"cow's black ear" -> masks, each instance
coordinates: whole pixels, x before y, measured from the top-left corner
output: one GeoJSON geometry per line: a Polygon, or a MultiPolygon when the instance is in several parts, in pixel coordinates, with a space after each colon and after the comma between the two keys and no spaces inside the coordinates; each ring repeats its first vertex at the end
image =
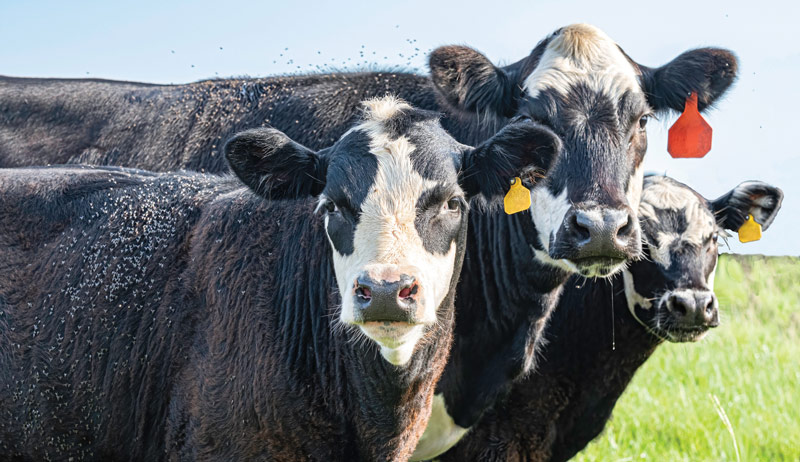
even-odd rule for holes
{"type": "Polygon", "coordinates": [[[293,199],[318,195],[325,186],[325,163],[318,154],[292,140],[280,131],[270,128],[259,128],[241,132],[233,136],[225,145],[225,154],[233,172],[239,177],[244,184],[263,197],[270,199],[293,199]]]}
{"type": "Polygon", "coordinates": [[[736,79],[738,71],[737,59],[731,51],[719,48],[702,48],[685,52],[663,66],[656,68],[641,67],[643,84],[650,106],[658,111],[672,110],[682,112],[687,98],[693,92],[698,92],[698,107],[701,111],[713,105],[728,89],[736,79]]]}
{"type": "Polygon", "coordinates": [[[561,142],[556,134],[544,126],[526,119],[513,122],[505,127],[493,137],[476,148],[468,150],[464,155],[462,169],[459,176],[461,185],[469,197],[480,195],[489,200],[505,195],[513,178],[529,171],[539,170],[543,172],[548,170],[554,158],[561,149],[561,142]]]}
{"type": "Polygon", "coordinates": [[[458,112],[483,115],[488,114],[504,117],[512,117],[516,111],[519,90],[512,76],[502,69],[494,66],[483,54],[471,48],[463,46],[446,46],[435,49],[429,56],[429,65],[434,86],[447,105],[458,112]]]}
{"type": "Polygon", "coordinates": [[[711,207],[720,226],[733,231],[738,231],[746,219],[747,215],[752,215],[765,231],[771,224],[781,206],[783,198],[783,193],[781,189],[759,181],[748,181],[742,183],[727,193],[717,199],[710,202],[711,207]]]}

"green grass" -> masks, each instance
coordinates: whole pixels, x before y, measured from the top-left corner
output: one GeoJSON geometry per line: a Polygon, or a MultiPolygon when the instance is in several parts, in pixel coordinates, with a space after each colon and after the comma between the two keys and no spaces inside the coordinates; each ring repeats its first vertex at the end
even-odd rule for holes
{"type": "Polygon", "coordinates": [[[717,272],[715,289],[720,301],[722,324],[698,344],[663,344],[639,371],[614,410],[613,417],[602,434],[573,460],[580,461],[737,461],[736,445],[741,461],[800,461],[800,259],[791,257],[736,256],[723,255],[717,272]]]}

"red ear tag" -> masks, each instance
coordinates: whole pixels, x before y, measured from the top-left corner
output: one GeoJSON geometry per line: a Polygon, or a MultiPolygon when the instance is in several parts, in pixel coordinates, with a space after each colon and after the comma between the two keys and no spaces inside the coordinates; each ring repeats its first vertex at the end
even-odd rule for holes
{"type": "Polygon", "coordinates": [[[692,92],[685,102],[685,110],[669,130],[668,137],[668,151],[673,158],[702,158],[711,150],[712,129],[698,111],[697,100],[698,97],[696,92],[692,92]]]}

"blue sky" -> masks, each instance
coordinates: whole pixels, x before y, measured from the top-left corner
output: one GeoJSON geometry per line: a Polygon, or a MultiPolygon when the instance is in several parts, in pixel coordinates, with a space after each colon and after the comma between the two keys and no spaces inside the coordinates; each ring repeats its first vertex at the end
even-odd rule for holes
{"type": "Polygon", "coordinates": [[[3,0],[0,4],[0,75],[43,77],[93,77],[164,83],[183,83],[216,76],[258,76],[364,66],[402,66],[425,72],[425,53],[444,44],[467,44],[481,51],[496,63],[509,63],[526,56],[538,41],[559,26],[586,21],[603,29],[640,64],[661,65],[687,49],[702,46],[721,46],[734,50],[740,58],[740,79],[728,96],[707,118],[714,129],[713,149],[703,160],[671,159],[666,152],[666,133],[674,117],[648,124],[649,146],[646,164],[650,171],[668,174],[687,183],[709,198],[721,195],[743,180],[758,179],[781,187],[787,196],[780,214],[761,242],[742,244],[731,238],[732,252],[800,255],[800,240],[793,239],[800,224],[800,147],[790,139],[799,133],[797,111],[800,106],[800,2],[708,2],[675,0],[669,2],[545,1],[498,2],[369,1],[228,3],[205,1],[183,2],[72,2],[3,0]]]}

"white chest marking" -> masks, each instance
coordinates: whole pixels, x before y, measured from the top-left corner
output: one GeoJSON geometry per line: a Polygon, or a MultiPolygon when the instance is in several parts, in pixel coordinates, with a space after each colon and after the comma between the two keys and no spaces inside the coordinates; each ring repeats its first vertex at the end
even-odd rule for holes
{"type": "Polygon", "coordinates": [[[410,460],[415,461],[430,460],[444,453],[456,444],[466,433],[468,429],[458,426],[453,420],[447,412],[442,394],[438,394],[434,396],[431,415],[426,428],[410,460]]]}

